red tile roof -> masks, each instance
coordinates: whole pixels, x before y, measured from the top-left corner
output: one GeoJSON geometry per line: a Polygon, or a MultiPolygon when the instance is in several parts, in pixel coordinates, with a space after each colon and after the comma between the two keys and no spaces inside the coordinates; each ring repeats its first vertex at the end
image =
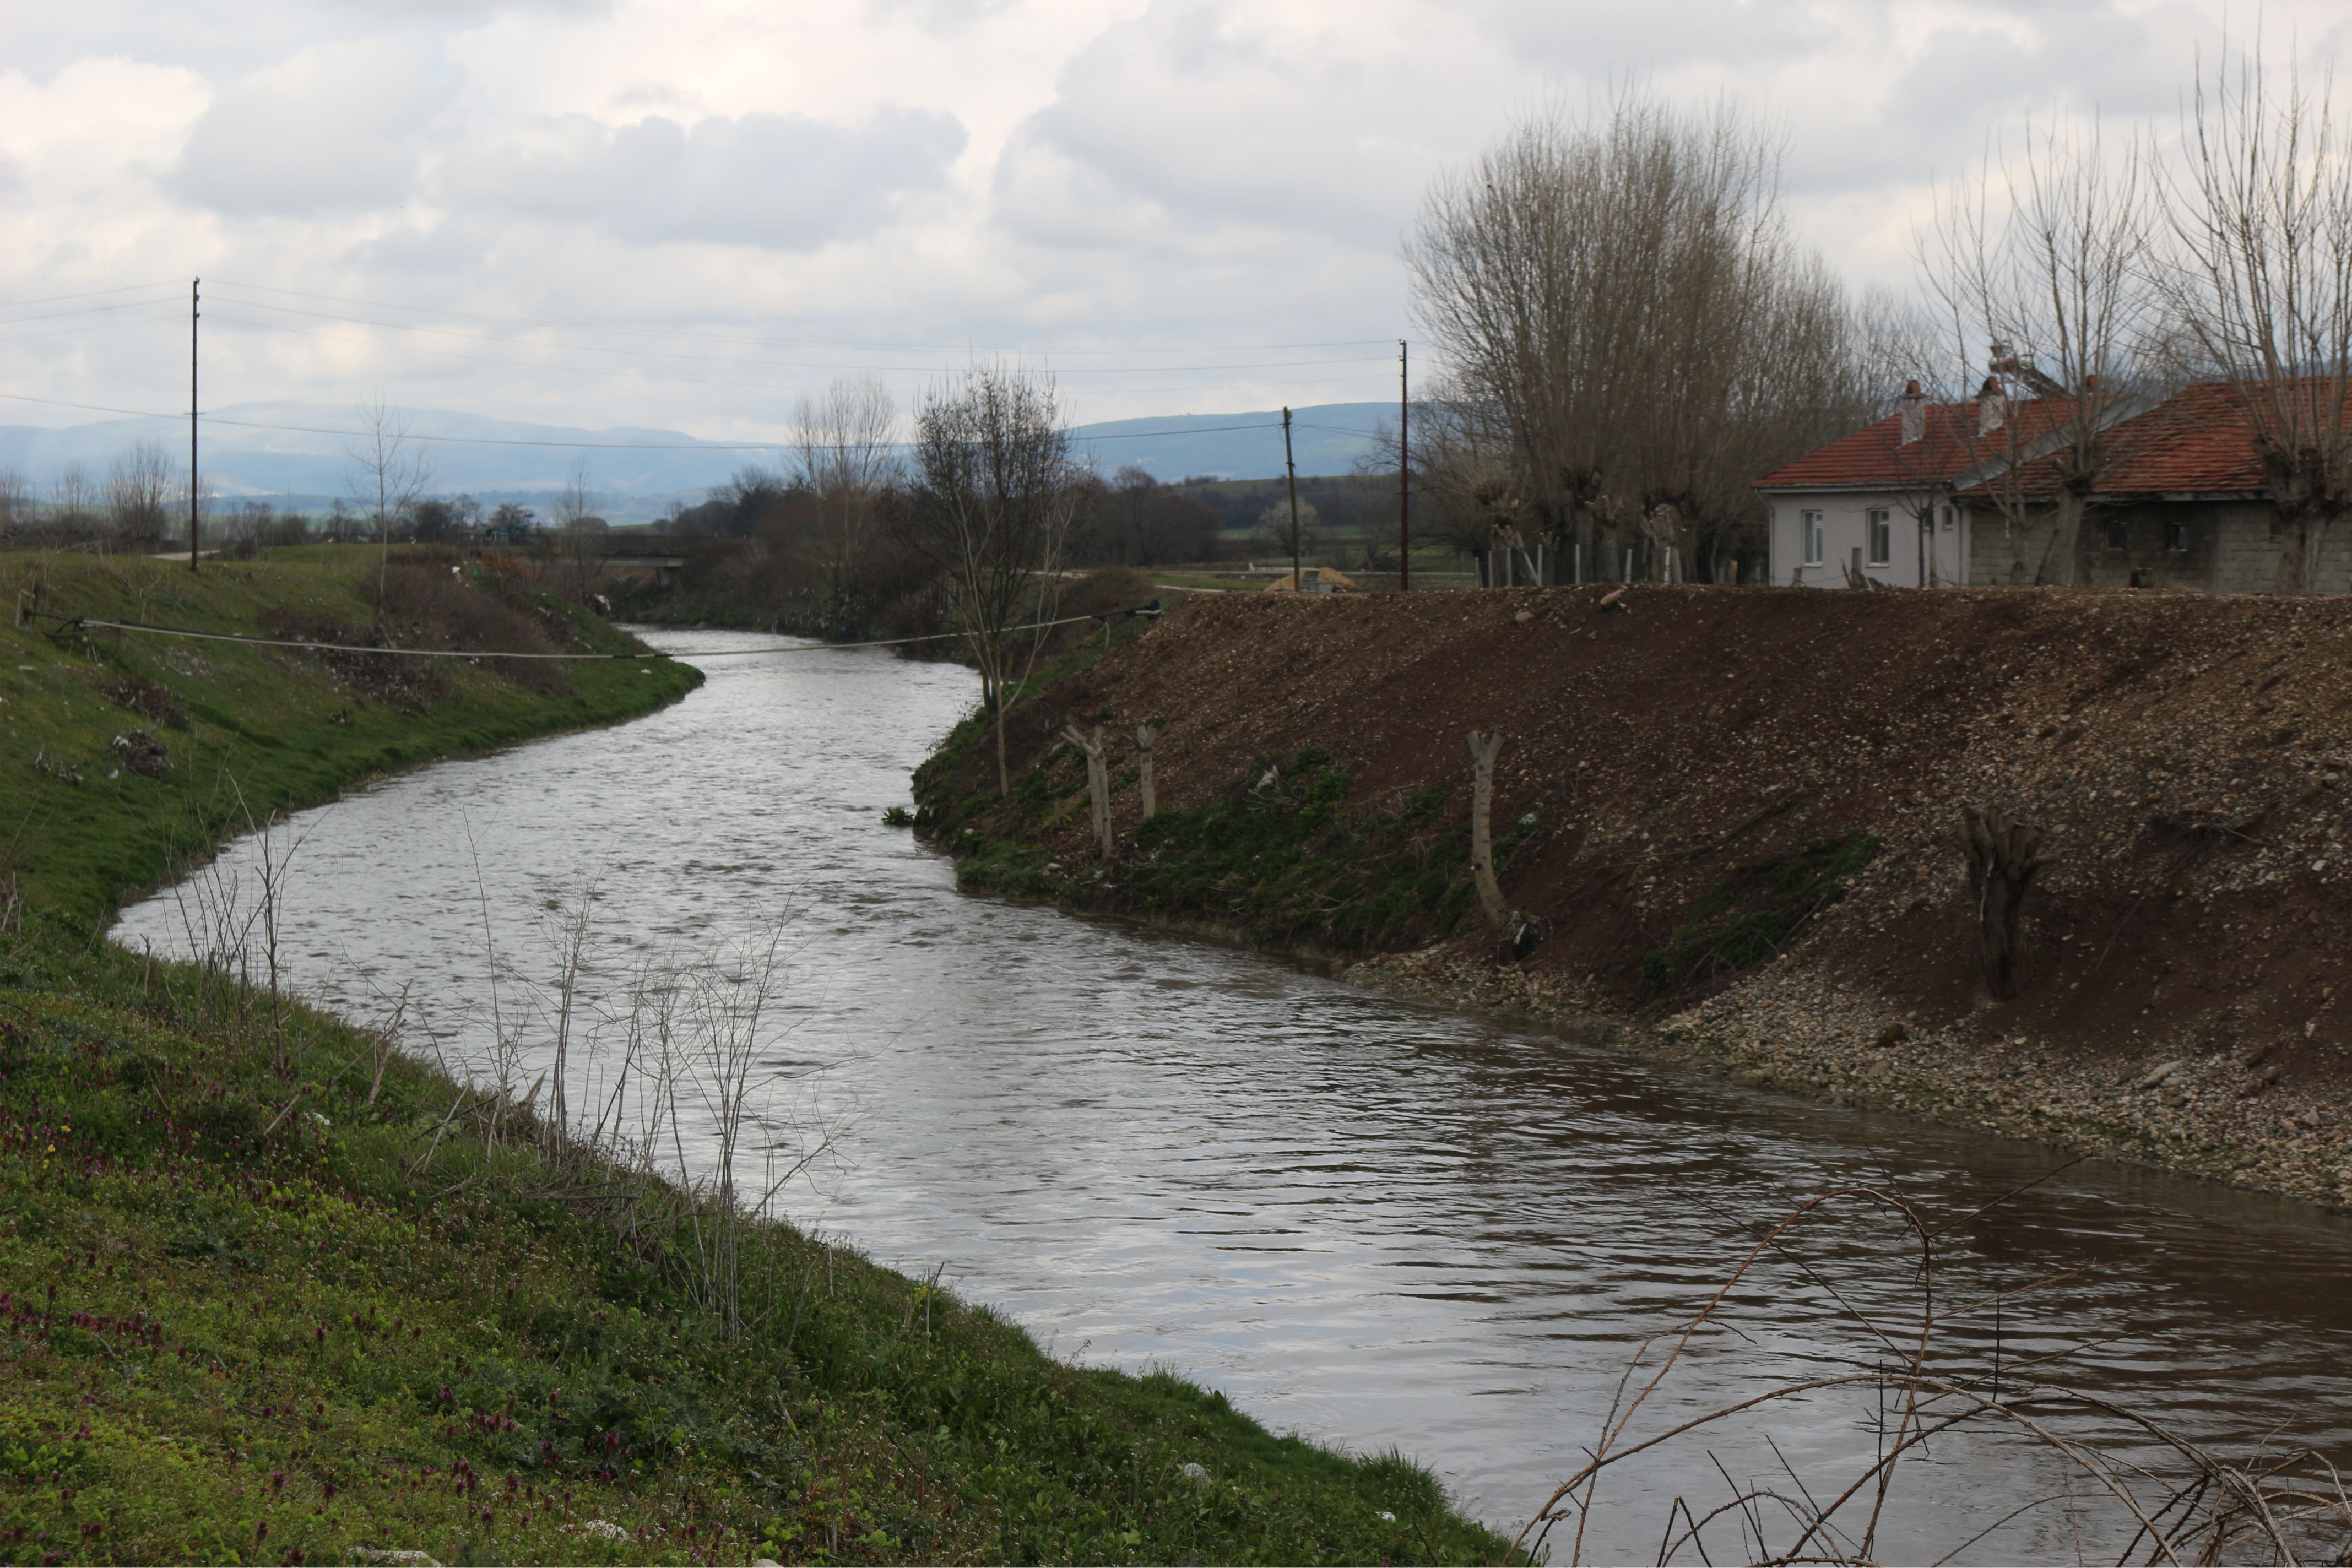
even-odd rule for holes
{"type": "Polygon", "coordinates": [[[1755,482],[1758,488],[1864,487],[1906,488],[1945,484],[1974,466],[2008,456],[2018,441],[2029,444],[2071,415],[2074,405],[2071,398],[2016,401],[2010,409],[2014,426],[1978,434],[1979,405],[1975,401],[1926,405],[1923,438],[1906,444],[1900,440],[1902,416],[1898,412],[1770,473],[1755,482]]]}
{"type": "MultiPolygon", "coordinates": [[[[2268,483],[2253,443],[2255,426],[2242,402],[2228,383],[2194,383],[2147,412],[2117,424],[2107,434],[2108,457],[2097,488],[2102,496],[2263,492],[2268,483]]],[[[2053,456],[2026,465],[2020,476],[2021,492],[2028,496],[2046,495],[2055,488],[2059,464],[2053,456]]]]}

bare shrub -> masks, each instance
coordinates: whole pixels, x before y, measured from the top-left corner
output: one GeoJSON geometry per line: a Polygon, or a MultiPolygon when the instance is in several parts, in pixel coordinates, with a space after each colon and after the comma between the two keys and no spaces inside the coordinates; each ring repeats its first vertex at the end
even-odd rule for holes
{"type": "Polygon", "coordinates": [[[2232,1460],[2114,1399],[2057,1381],[2078,1347],[2022,1356],[2004,1340],[2001,1316],[2081,1270],[2062,1270],[2017,1289],[1952,1301],[1938,1278],[1937,1240],[1970,1214],[1941,1225],[1896,1192],[1860,1186],[1815,1197],[1765,1230],[1714,1295],[1675,1332],[1646,1343],[1629,1365],[1585,1461],[1542,1502],[1514,1544],[1544,1562],[1565,1527],[1567,1563],[1589,1561],[1586,1531],[1603,1481],[1636,1457],[1686,1453],[1691,1475],[1721,1475],[1726,1494],[1712,1500],[1677,1495],[1661,1522],[1657,1561],[1869,1563],[1883,1560],[1897,1471],[1966,1430],[1992,1429],[2048,1455],[2063,1472],[2056,1489],[2028,1498],[1970,1540],[1951,1542],[1945,1560],[1976,1550],[1994,1560],[2030,1560],[2032,1554],[2002,1556],[2005,1533],[2042,1509],[2072,1515],[2078,1559],[2103,1539],[2117,1563],[2343,1560],[2352,1544],[2352,1496],[2323,1456],[2283,1444],[2232,1460]],[[1857,1335],[1853,1353],[1714,1408],[1666,1416],[1663,1429],[1636,1437],[1634,1424],[1704,1334],[1738,1331],[1732,1320],[1740,1301],[1779,1303],[1784,1295],[1766,1276],[1778,1265],[1798,1277],[1790,1284],[1824,1293],[1857,1335]],[[1769,1432],[1801,1406],[1840,1396],[1864,1406],[1874,1454],[1855,1472],[1808,1477],[1784,1458],[1769,1432]],[[1836,1223],[1838,1243],[1853,1246],[1870,1215],[1893,1221],[1899,1258],[1873,1260],[1873,1276],[1911,1280],[1908,1307],[1874,1313],[1796,1248],[1805,1228],[1836,1223]],[[1787,1480],[1735,1482],[1714,1453],[1745,1422],[1777,1456],[1787,1480]]]}
{"type": "MultiPolygon", "coordinates": [[[[381,570],[376,606],[378,626],[389,645],[478,653],[544,654],[563,652],[547,622],[527,607],[532,602],[530,585],[494,565],[471,567],[454,552],[419,549],[400,553],[381,570]]],[[[484,664],[509,680],[543,691],[569,690],[569,682],[560,660],[485,658],[484,664]]]]}

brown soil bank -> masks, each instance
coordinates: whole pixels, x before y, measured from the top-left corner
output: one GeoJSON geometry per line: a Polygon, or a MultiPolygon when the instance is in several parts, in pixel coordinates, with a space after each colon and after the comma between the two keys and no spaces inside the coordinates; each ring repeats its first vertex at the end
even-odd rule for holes
{"type": "Polygon", "coordinates": [[[1139,829],[1133,726],[1160,720],[1155,767],[1162,817],[1226,832],[1271,758],[1328,753],[1332,815],[1445,853],[1415,919],[1284,927],[1290,945],[1353,946],[1372,956],[1354,972],[1372,983],[1545,1012],[1639,1019],[1652,1043],[1715,1060],[1751,1081],[1894,1107],[2339,1204],[2352,1199],[2345,1120],[2351,1037],[2336,996],[2352,933],[2352,853],[2343,840],[2352,749],[2352,601],[2038,590],[1853,592],[1648,586],[1605,608],[1601,589],[1318,597],[1202,597],[1015,712],[1013,800],[995,797],[992,756],[951,747],[918,781],[929,820],[968,851],[1019,845],[1037,871],[1025,886],[1079,903],[1230,924],[1231,873],[1183,906],[1120,893],[1149,884],[1160,840],[1139,829]],[[2022,994],[1996,1001],[1979,978],[1975,912],[1957,831],[1962,805],[2005,807],[2043,830],[2050,864],[2029,899],[2030,946],[2022,994]],[[1494,820],[1510,847],[1502,891],[1544,936],[1523,961],[1479,926],[1454,863],[1470,795],[1467,730],[1502,731],[1494,820]],[[1053,740],[1069,719],[1105,722],[1121,851],[1107,868],[1096,861],[1084,807],[1026,811],[1083,776],[1053,740]]]}

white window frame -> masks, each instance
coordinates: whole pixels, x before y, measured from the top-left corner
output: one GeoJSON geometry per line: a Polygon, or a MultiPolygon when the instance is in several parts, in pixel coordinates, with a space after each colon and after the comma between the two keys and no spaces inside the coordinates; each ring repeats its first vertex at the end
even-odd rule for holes
{"type": "Polygon", "coordinates": [[[1826,563],[1824,514],[1819,509],[1800,510],[1799,520],[1803,565],[1819,566],[1826,563]]]}
{"type": "Polygon", "coordinates": [[[1871,507],[1865,511],[1865,521],[1867,566],[1886,567],[1892,565],[1892,539],[1891,507],[1871,507]]]}

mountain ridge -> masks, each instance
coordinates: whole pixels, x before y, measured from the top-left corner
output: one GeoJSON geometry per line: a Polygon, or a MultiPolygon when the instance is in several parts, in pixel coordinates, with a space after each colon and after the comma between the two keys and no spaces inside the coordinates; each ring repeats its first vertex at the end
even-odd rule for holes
{"type": "MultiPolygon", "coordinates": [[[[564,486],[575,461],[588,460],[588,483],[614,520],[658,515],[671,499],[693,500],[747,465],[776,465],[786,458],[789,444],[708,441],[680,431],[642,426],[582,427],[509,420],[451,410],[405,410],[410,434],[426,444],[435,464],[434,491],[505,499],[548,496],[564,486]]],[[[349,492],[358,420],[350,409],[296,402],[256,402],[226,406],[205,414],[200,465],[208,489],[226,499],[263,499],[314,508],[349,492]]],[[[1194,476],[1246,479],[1277,477],[1284,472],[1279,410],[1228,413],[1161,415],[1091,423],[1072,427],[1073,449],[1106,474],[1134,464],[1165,482],[1194,476]]],[[[0,465],[16,468],[42,494],[68,464],[80,463],[97,483],[114,458],[142,440],[158,442],[177,459],[184,455],[188,429],[184,417],[131,416],[58,427],[0,424],[0,465]]],[[[1394,421],[1392,405],[1351,402],[1293,409],[1293,450],[1301,476],[1348,473],[1374,444],[1381,419],[1394,421]]]]}

